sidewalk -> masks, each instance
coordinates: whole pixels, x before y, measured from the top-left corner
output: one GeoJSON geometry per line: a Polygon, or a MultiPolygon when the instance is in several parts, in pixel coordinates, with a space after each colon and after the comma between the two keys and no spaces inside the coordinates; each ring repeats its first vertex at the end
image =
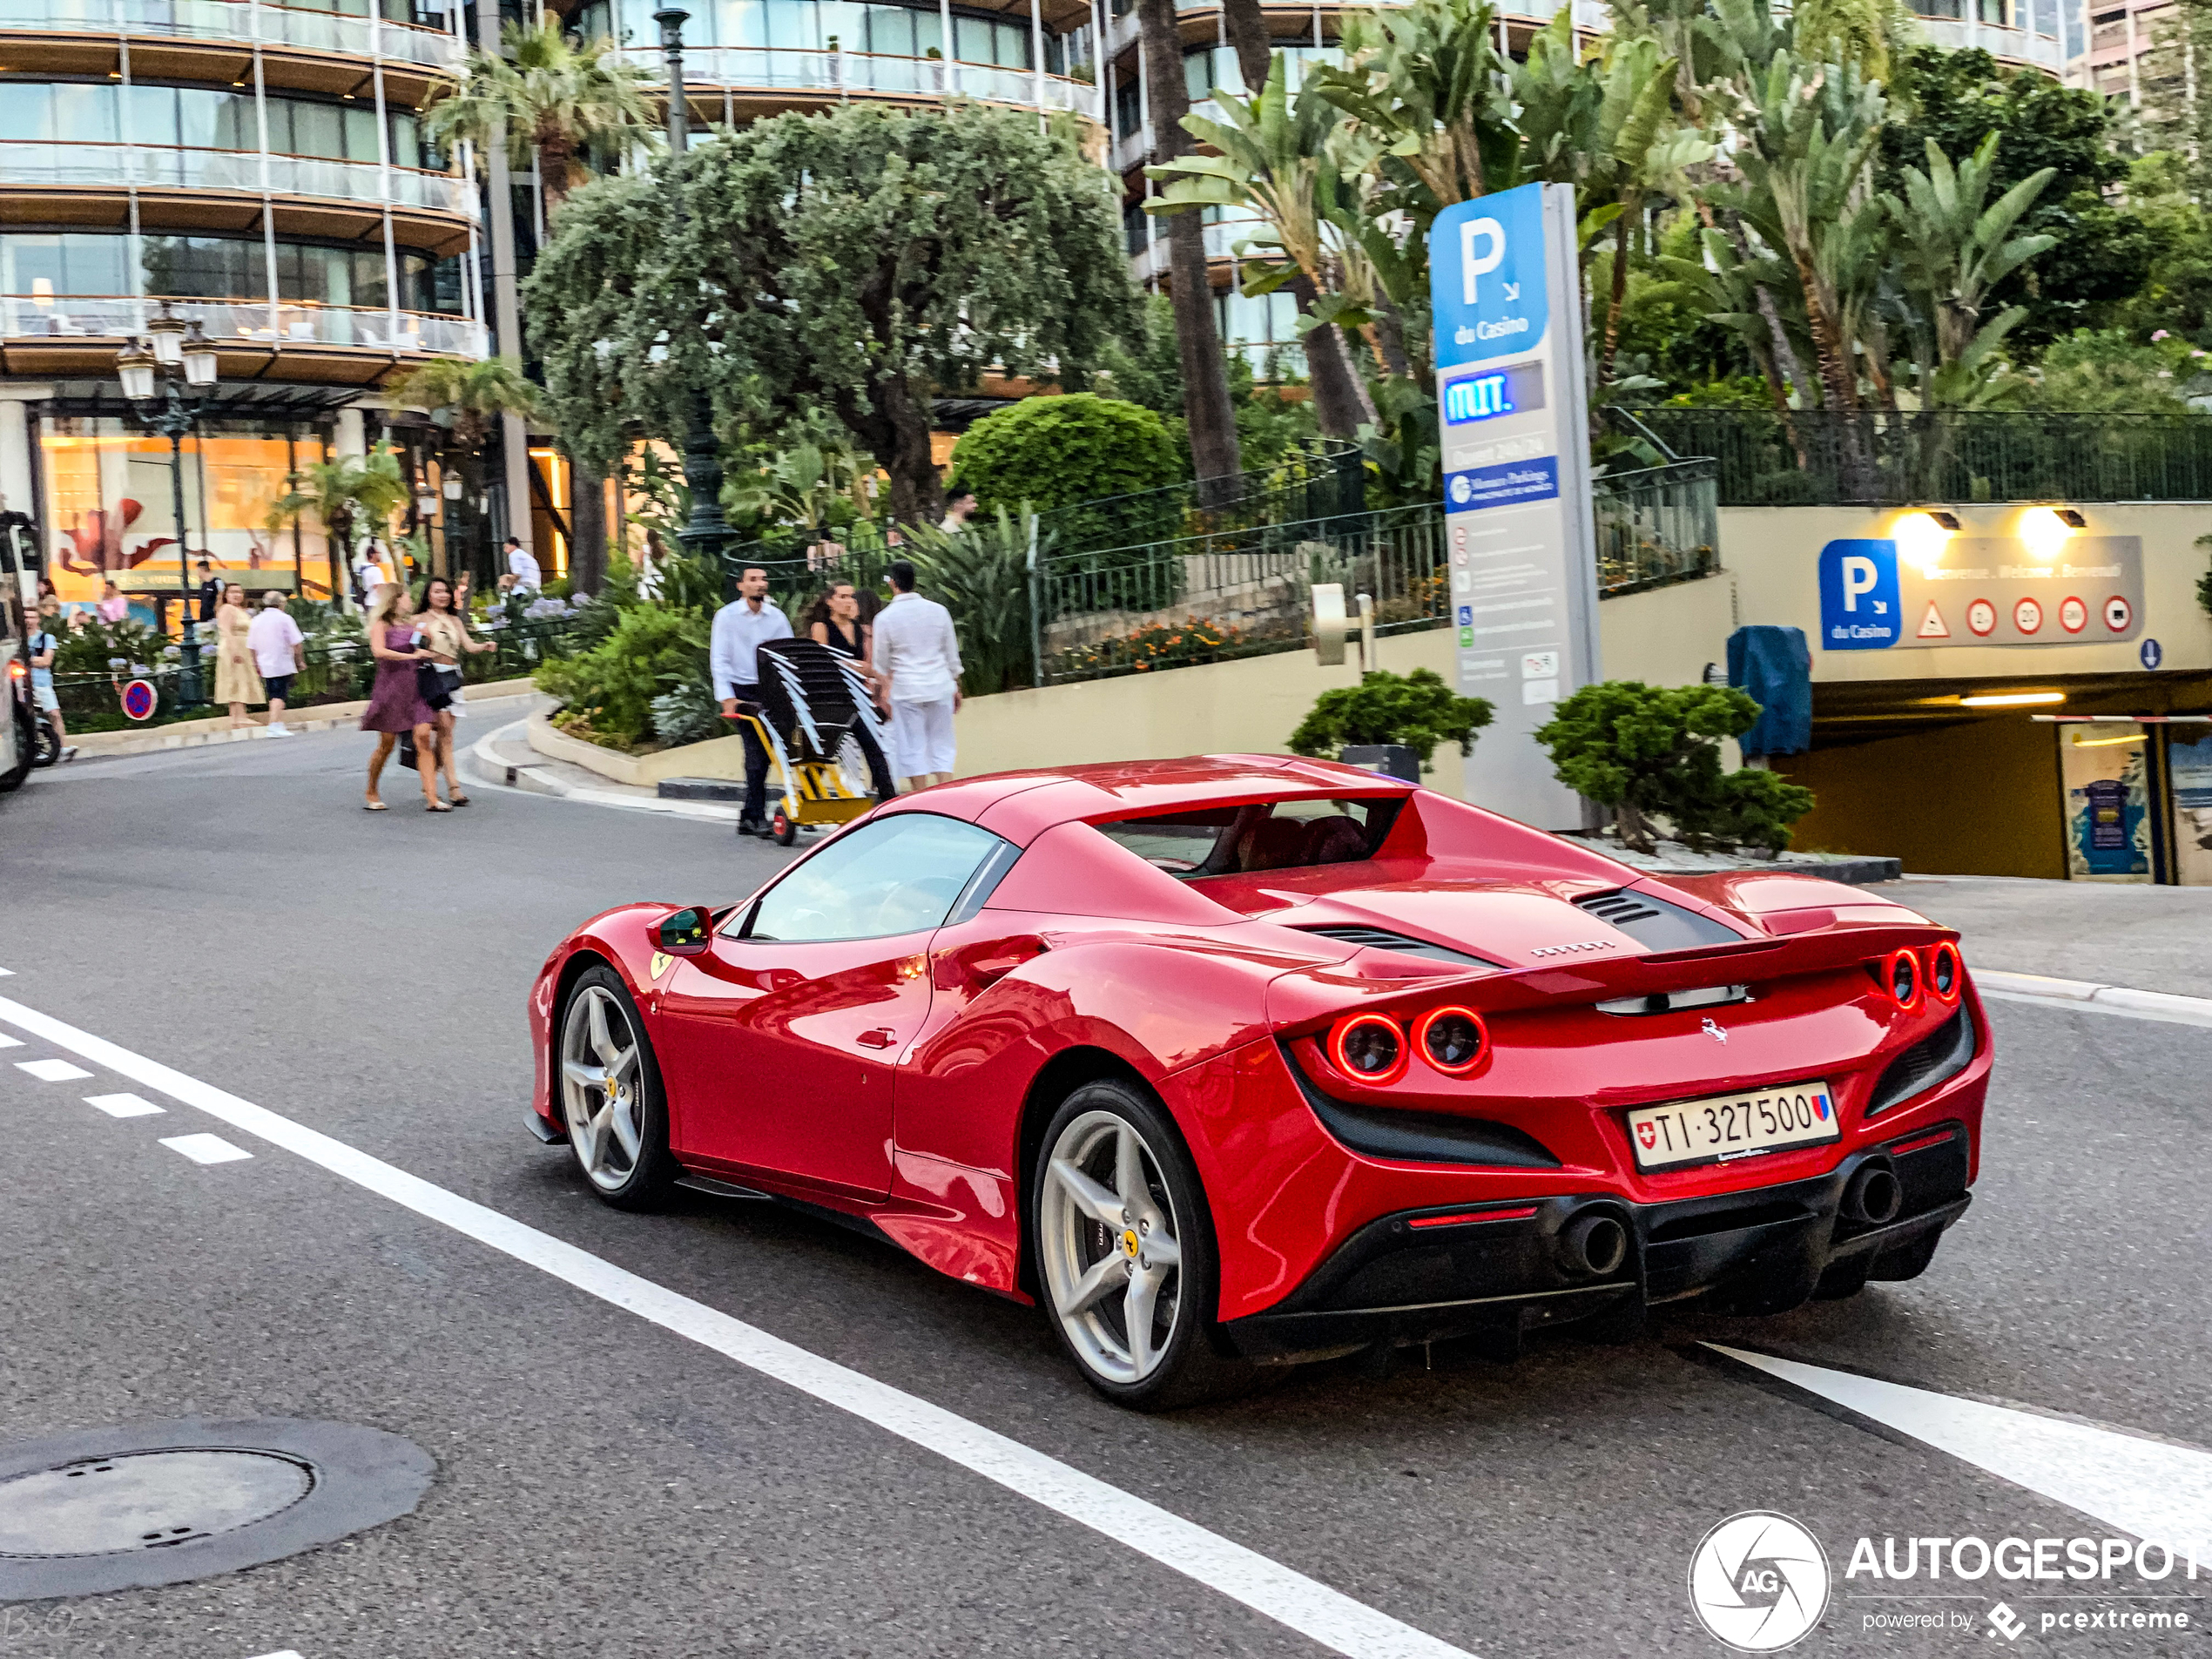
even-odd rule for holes
{"type": "Polygon", "coordinates": [[[1968,968],[2212,999],[2212,889],[1961,876],[1912,877],[1873,889],[1960,933],[1968,968]]]}
{"type": "MultiPolygon", "coordinates": [[[[226,713],[202,719],[72,735],[69,741],[79,750],[79,759],[132,755],[211,745],[265,739],[266,709],[250,711],[247,728],[233,729],[226,713]]],[[[368,705],[366,699],[307,705],[287,711],[287,729],[296,734],[357,725],[368,705]]],[[[519,679],[468,686],[465,693],[469,702],[487,704],[536,694],[532,680],[519,679]]]]}
{"type": "Polygon", "coordinates": [[[536,704],[518,701],[502,707],[510,718],[462,751],[462,769],[473,781],[488,787],[502,787],[594,805],[734,825],[739,814],[736,806],[708,801],[661,799],[654,789],[616,782],[588,769],[541,754],[526,739],[527,713],[536,704]],[[524,713],[525,718],[511,718],[512,713],[524,713]]]}

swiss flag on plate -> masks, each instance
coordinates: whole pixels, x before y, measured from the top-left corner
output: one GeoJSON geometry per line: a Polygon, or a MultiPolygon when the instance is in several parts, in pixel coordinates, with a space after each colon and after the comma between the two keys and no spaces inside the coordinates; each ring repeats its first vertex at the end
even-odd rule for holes
{"type": "Polygon", "coordinates": [[[1647,1152],[1655,1147],[1656,1136],[1655,1124],[1649,1120],[1635,1125],[1637,1138],[1647,1152]]]}

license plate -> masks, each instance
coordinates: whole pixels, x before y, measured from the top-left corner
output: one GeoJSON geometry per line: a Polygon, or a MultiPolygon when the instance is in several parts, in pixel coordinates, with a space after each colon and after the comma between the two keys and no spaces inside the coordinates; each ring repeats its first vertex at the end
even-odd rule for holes
{"type": "Polygon", "coordinates": [[[1815,1081],[1779,1088],[1631,1109],[1626,1118],[1638,1169],[1646,1171],[1728,1162],[1777,1150],[1837,1141],[1841,1134],[1833,1097],[1825,1082],[1815,1081]]]}

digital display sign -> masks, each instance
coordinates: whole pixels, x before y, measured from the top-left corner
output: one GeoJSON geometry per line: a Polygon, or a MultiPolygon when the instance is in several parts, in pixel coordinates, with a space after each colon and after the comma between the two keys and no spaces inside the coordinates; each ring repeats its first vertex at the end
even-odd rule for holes
{"type": "Polygon", "coordinates": [[[1542,366],[1532,361],[1449,381],[1441,390],[1446,424],[1460,427],[1512,415],[1541,410],[1545,406],[1542,366]]]}

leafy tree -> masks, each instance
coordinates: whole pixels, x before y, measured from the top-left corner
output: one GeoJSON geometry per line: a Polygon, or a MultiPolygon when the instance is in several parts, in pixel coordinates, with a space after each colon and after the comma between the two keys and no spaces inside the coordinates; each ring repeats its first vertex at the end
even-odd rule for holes
{"type": "Polygon", "coordinates": [[[535,152],[550,215],[559,208],[576,184],[585,156],[597,152],[608,172],[630,152],[649,146],[658,130],[649,92],[651,77],[642,66],[623,62],[610,38],[580,42],[569,36],[558,15],[548,11],[537,22],[504,24],[500,54],[470,51],[465,79],[425,107],[425,130],[436,143],[466,140],[483,148],[505,144],[512,166],[527,171],[535,152]]]}
{"type": "Polygon", "coordinates": [[[2203,366],[2204,354],[2178,337],[2150,341],[2118,330],[2080,330],[2053,343],[2028,374],[2025,399],[2031,406],[2057,411],[2187,413],[2189,407],[2183,390],[2203,366]]]}
{"type": "Polygon", "coordinates": [[[1026,399],[977,421],[955,445],[953,458],[955,482],[974,490],[983,509],[1030,506],[1039,512],[1093,499],[1132,494],[1176,482],[1181,471],[1173,442],[1159,416],[1135,403],[1085,394],[1026,399]]]}
{"type": "Polygon", "coordinates": [[[968,389],[986,369],[1082,384],[1105,343],[1128,328],[1134,310],[1110,178],[1081,154],[1071,126],[1040,132],[1035,116],[972,104],[910,113],[860,103],[814,116],[787,115],[718,136],[646,177],[600,180],[577,192],[524,288],[532,332],[562,429],[578,456],[610,465],[636,429],[658,435],[680,430],[680,396],[690,383],[707,388],[722,424],[779,442],[824,411],[835,416],[889,474],[892,512],[906,522],[933,522],[941,515],[941,485],[930,447],[932,395],[968,389]],[[682,224],[666,212],[670,190],[681,191],[682,224]]]}
{"type": "Polygon", "coordinates": [[[1905,54],[1894,80],[1890,122],[1883,132],[1882,185],[1900,194],[1905,170],[1920,166],[1930,142],[1953,158],[1974,154],[1992,136],[2000,137],[1989,184],[1996,197],[2047,168],[2052,179],[2019,224],[2021,233],[2051,235],[2051,251],[1999,284],[1992,297],[1996,308],[2027,307],[2013,337],[2018,347],[2031,351],[2077,327],[2095,323],[2141,287],[2158,250],[2155,232],[2138,216],[2107,197],[2128,174],[2113,105],[2094,91],[2060,85],[2035,71],[2003,70],[1985,51],[1944,51],[1925,45],[1905,54]]]}
{"type": "Polygon", "coordinates": [[[312,463],[291,475],[292,489],[271,503],[266,523],[270,530],[280,529],[310,515],[323,524],[328,546],[333,597],[351,607],[349,575],[355,550],[362,537],[389,521],[410,497],[397,452],[388,442],[379,441],[365,456],[341,455],[328,462],[312,463]]]}
{"type": "Polygon", "coordinates": [[[1653,850],[1654,818],[1664,820],[1683,842],[1697,849],[1715,840],[1777,849],[1787,844],[1790,825],[1812,808],[1813,793],[1770,772],[1748,768],[1723,774],[1719,763],[1719,741],[1747,732],[1759,716],[1759,705],[1738,689],[1710,686],[1655,687],[1636,681],[1610,681],[1581,688],[1555,706],[1554,716],[1533,735],[1551,754],[1558,779],[1586,798],[1612,809],[1622,844],[1646,853],[1653,850]]]}
{"type": "Polygon", "coordinates": [[[2138,339],[2145,339],[2162,328],[2202,347],[2212,346],[2212,225],[2194,192],[2192,165],[2184,155],[2160,151],[2140,158],[2130,169],[2126,191],[2128,210],[2153,238],[2156,250],[2145,283],[2114,309],[2116,324],[2138,339]]]}
{"type": "Polygon", "coordinates": [[[1483,698],[1458,696],[1433,670],[1416,669],[1404,676],[1379,670],[1365,672],[1359,685],[1325,691],[1287,741],[1292,753],[1329,759],[1346,745],[1401,745],[1415,750],[1424,772],[1433,770],[1433,753],[1440,743],[1454,742],[1462,756],[1472,753],[1476,731],[1491,724],[1494,705],[1483,698]]]}

